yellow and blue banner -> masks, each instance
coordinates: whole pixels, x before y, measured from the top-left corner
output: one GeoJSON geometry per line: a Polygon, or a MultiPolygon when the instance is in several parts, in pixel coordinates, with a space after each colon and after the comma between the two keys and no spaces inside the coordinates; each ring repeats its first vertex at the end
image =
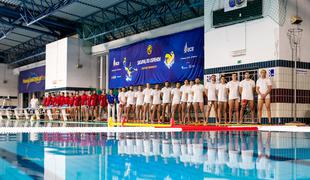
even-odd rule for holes
{"type": "Polygon", "coordinates": [[[173,82],[183,81],[186,79],[195,79],[196,77],[203,78],[204,60],[204,28],[196,28],[196,29],[151,39],[144,40],[130,45],[115,49],[110,50],[109,55],[109,88],[115,88],[124,87],[132,85],[143,85],[147,83],[155,84],[158,83],[162,83],[166,81],[173,82]]]}
{"type": "Polygon", "coordinates": [[[29,93],[43,91],[45,90],[45,66],[40,66],[42,67],[39,67],[23,71],[20,72],[19,77],[19,84],[18,82],[19,93],[29,93]]]}

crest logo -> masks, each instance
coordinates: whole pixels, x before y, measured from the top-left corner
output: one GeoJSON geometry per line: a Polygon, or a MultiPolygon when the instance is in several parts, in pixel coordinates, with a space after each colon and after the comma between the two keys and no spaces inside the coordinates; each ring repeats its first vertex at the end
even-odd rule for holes
{"type": "Polygon", "coordinates": [[[147,50],[147,54],[150,55],[152,54],[152,45],[148,45],[147,50]]]}
{"type": "Polygon", "coordinates": [[[171,53],[166,53],[165,57],[165,61],[164,62],[167,68],[170,69],[174,63],[175,61],[175,55],[173,51],[169,52],[171,53]]]}

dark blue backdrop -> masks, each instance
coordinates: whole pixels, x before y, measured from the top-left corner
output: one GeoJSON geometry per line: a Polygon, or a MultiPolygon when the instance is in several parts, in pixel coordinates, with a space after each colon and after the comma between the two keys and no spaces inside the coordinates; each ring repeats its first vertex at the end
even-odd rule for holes
{"type": "Polygon", "coordinates": [[[19,83],[18,85],[19,89],[19,93],[29,93],[43,91],[45,90],[45,66],[40,66],[42,67],[39,67],[23,71],[20,72],[19,79],[19,83]]]}
{"type": "Polygon", "coordinates": [[[114,88],[123,87],[131,85],[143,85],[147,83],[155,84],[156,83],[162,83],[166,81],[172,82],[183,81],[186,79],[193,79],[197,77],[201,78],[203,77],[204,61],[204,32],[203,28],[198,28],[192,30],[146,40],[133,44],[119,48],[110,50],[109,57],[109,88],[114,88]]]}

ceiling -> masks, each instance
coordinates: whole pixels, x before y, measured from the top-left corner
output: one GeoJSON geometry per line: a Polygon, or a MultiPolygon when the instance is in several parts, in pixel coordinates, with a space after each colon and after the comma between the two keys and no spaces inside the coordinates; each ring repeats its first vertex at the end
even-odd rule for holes
{"type": "Polygon", "coordinates": [[[6,63],[14,67],[27,64],[45,59],[45,45],[58,39],[73,35],[78,34],[80,38],[86,41],[88,45],[94,45],[110,41],[146,31],[171,24],[202,16],[204,11],[203,0],[0,0],[0,63],[6,63]]]}

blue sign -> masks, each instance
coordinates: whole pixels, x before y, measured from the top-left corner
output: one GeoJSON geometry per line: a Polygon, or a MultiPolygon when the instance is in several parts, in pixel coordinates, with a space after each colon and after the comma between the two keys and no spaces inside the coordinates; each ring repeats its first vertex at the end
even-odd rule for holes
{"type": "Polygon", "coordinates": [[[120,48],[110,50],[109,57],[109,88],[113,88],[126,87],[132,85],[143,85],[147,83],[155,84],[158,83],[162,83],[166,81],[173,82],[183,81],[186,79],[195,79],[196,77],[203,78],[204,60],[204,28],[198,28],[192,30],[146,40],[120,48]]]}
{"type": "Polygon", "coordinates": [[[269,77],[274,77],[275,75],[275,69],[273,68],[268,70],[269,77]]]}
{"type": "Polygon", "coordinates": [[[247,7],[247,0],[224,0],[224,12],[226,12],[242,8],[247,7]]]}
{"type": "Polygon", "coordinates": [[[45,66],[40,66],[42,67],[39,67],[23,71],[20,72],[19,79],[19,83],[18,87],[19,89],[19,93],[29,93],[43,91],[45,90],[45,66]]]}

